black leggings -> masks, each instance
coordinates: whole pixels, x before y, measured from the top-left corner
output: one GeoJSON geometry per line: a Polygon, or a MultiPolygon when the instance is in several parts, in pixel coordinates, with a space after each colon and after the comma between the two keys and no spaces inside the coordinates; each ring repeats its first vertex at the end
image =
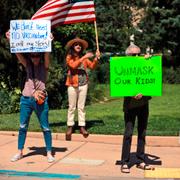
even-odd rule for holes
{"type": "Polygon", "coordinates": [[[123,164],[126,163],[128,163],[130,158],[130,154],[131,144],[134,126],[136,117],[137,117],[138,121],[137,127],[138,131],[137,151],[137,154],[136,154],[138,161],[138,163],[145,161],[145,152],[144,154],[145,148],[145,140],[147,125],[148,120],[149,110],[148,104],[144,104],[146,105],[129,110],[128,111],[124,113],[125,126],[125,130],[123,140],[122,152],[122,156],[121,159],[123,164]]]}

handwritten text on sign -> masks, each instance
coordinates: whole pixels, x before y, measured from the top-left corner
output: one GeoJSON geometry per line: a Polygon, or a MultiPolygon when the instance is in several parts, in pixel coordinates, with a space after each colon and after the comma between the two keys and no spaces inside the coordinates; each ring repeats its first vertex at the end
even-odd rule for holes
{"type": "Polygon", "coordinates": [[[161,56],[152,56],[151,58],[147,59],[143,57],[112,57],[110,61],[110,90],[111,96],[115,97],[122,96],[134,96],[140,93],[141,93],[146,96],[161,96],[162,94],[162,67],[161,56]]]}
{"type": "Polygon", "coordinates": [[[22,52],[49,52],[51,51],[51,47],[50,30],[51,25],[50,21],[46,20],[11,20],[10,23],[10,43],[11,53],[22,52]]]}

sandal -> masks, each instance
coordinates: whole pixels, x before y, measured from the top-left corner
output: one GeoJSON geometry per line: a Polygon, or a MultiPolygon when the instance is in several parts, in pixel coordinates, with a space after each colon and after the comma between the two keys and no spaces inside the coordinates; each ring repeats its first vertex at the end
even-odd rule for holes
{"type": "Polygon", "coordinates": [[[52,156],[47,156],[48,163],[51,163],[55,161],[55,158],[52,156]]]}
{"type": "Polygon", "coordinates": [[[136,165],[137,168],[144,170],[153,170],[154,168],[150,166],[150,165],[143,162],[141,163],[136,165]]]}
{"type": "Polygon", "coordinates": [[[11,158],[11,162],[14,162],[19,160],[23,158],[23,155],[21,154],[17,154],[15,155],[11,158]]]}
{"type": "Polygon", "coordinates": [[[127,164],[123,164],[121,167],[121,172],[124,173],[130,173],[130,169],[127,164]]]}

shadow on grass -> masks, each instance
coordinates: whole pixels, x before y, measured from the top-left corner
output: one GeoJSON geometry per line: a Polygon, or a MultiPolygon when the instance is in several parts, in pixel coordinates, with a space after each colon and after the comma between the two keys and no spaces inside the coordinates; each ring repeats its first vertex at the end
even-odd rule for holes
{"type": "Polygon", "coordinates": [[[49,123],[49,126],[52,127],[57,127],[66,126],[66,122],[56,122],[54,123],[49,123]]]}
{"type": "Polygon", "coordinates": [[[88,120],[86,123],[86,125],[87,129],[88,129],[95,126],[104,126],[105,124],[103,120],[88,120]]]}
{"type": "MultiPolygon", "coordinates": [[[[88,129],[95,126],[104,126],[105,124],[103,120],[90,120],[86,121],[86,128],[88,129]]],[[[66,122],[57,122],[55,123],[49,123],[49,126],[52,127],[59,127],[66,126],[66,122]]],[[[73,129],[75,130],[79,129],[78,123],[79,122],[75,121],[75,124],[73,129]]]]}
{"type": "MultiPolygon", "coordinates": [[[[23,156],[24,157],[32,156],[37,155],[41,155],[46,156],[47,154],[46,148],[44,147],[36,147],[35,146],[27,148],[31,151],[33,152],[30,152],[23,156]]],[[[67,148],[63,147],[59,148],[57,147],[53,147],[52,150],[52,155],[55,155],[57,151],[58,152],[64,152],[68,150],[67,148]]]]}
{"type": "MultiPolygon", "coordinates": [[[[86,128],[87,130],[91,128],[91,127],[100,126],[104,126],[105,125],[103,120],[90,120],[86,121],[86,128]]],[[[79,130],[78,122],[75,122],[75,125],[73,129],[75,130],[73,131],[79,130]]]]}
{"type": "MultiPolygon", "coordinates": [[[[162,165],[162,160],[161,162],[160,157],[150,154],[145,154],[145,163],[146,163],[150,165],[162,165]]],[[[136,153],[134,152],[133,151],[130,155],[130,161],[129,166],[131,167],[137,164],[138,162],[137,158],[136,157],[136,153]]],[[[118,160],[117,160],[115,164],[116,165],[122,165],[122,161],[118,160]]]]}

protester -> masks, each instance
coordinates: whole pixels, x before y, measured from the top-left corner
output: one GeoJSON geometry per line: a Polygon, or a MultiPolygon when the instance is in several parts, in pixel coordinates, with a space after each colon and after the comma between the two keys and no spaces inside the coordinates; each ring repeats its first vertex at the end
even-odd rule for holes
{"type": "MultiPolygon", "coordinates": [[[[137,128],[138,132],[137,145],[137,151],[136,155],[137,159],[137,168],[139,168],[145,170],[150,170],[153,168],[145,162],[145,139],[148,120],[149,112],[149,100],[152,98],[149,96],[143,96],[140,91],[136,96],[132,97],[125,97],[124,100],[123,108],[124,114],[125,128],[123,140],[122,150],[121,161],[122,163],[121,168],[121,172],[124,173],[130,173],[130,154],[131,144],[134,126],[136,118],[137,116],[137,128]]],[[[140,48],[133,43],[131,43],[131,45],[127,48],[126,53],[129,56],[136,56],[140,55],[140,48]]],[[[146,55],[145,58],[146,58],[150,57],[146,55]]]]}
{"type": "Polygon", "coordinates": [[[67,50],[66,63],[68,68],[68,72],[66,82],[67,87],[68,85],[68,99],[69,105],[67,117],[67,126],[68,126],[66,134],[66,140],[71,140],[71,136],[73,131],[73,127],[75,123],[74,120],[75,113],[76,107],[77,105],[78,113],[78,124],[80,127],[80,133],[86,138],[89,134],[85,127],[86,126],[85,117],[85,105],[88,87],[88,78],[87,71],[86,73],[87,68],[94,69],[98,63],[99,57],[100,59],[100,53],[98,49],[96,52],[95,58],[93,53],[92,52],[88,52],[84,55],[83,56],[83,52],[88,46],[88,42],[84,40],[79,38],[77,38],[70,40],[66,45],[67,50]],[[92,61],[88,58],[92,58],[93,60],[92,61]]]}
{"type": "MultiPolygon", "coordinates": [[[[20,63],[25,67],[27,75],[25,84],[23,89],[21,98],[20,99],[20,125],[18,139],[18,151],[16,155],[12,157],[11,161],[14,162],[19,160],[23,158],[23,151],[26,138],[26,136],[29,124],[30,117],[33,111],[35,111],[42,129],[46,146],[47,154],[47,159],[49,163],[53,162],[55,160],[53,156],[52,155],[52,139],[51,132],[49,127],[48,116],[49,107],[48,106],[48,98],[45,85],[49,66],[50,60],[50,55],[47,51],[46,53],[27,53],[26,56],[20,53],[16,53],[17,58],[20,63]]],[[[10,37],[10,32],[8,31],[5,36],[9,39],[10,37]]]]}

